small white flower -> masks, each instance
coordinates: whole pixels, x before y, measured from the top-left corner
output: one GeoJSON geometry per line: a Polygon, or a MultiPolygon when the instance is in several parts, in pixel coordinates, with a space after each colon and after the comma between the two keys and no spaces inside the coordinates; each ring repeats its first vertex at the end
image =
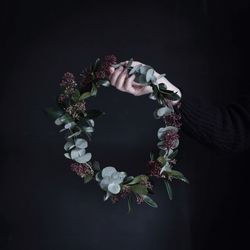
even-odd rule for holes
{"type": "Polygon", "coordinates": [[[102,179],[97,179],[100,183],[100,187],[105,191],[108,193],[114,194],[118,194],[119,193],[121,189],[120,185],[123,181],[126,176],[126,173],[124,172],[118,172],[115,168],[111,166],[108,166],[104,168],[101,173],[102,179]]]}

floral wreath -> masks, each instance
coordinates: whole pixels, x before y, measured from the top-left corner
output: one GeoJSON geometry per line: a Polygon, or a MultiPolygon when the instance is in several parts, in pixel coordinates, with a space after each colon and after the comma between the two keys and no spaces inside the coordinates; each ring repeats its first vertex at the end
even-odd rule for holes
{"type": "Polygon", "coordinates": [[[113,203],[125,198],[128,198],[128,210],[130,213],[131,207],[131,203],[133,195],[139,205],[144,202],[154,208],[158,207],[157,203],[148,195],[153,193],[153,187],[151,178],[155,177],[164,181],[170,200],[172,200],[172,189],[170,184],[173,179],[177,179],[188,183],[188,181],[181,172],[173,169],[173,167],[176,163],[176,156],[178,152],[179,138],[179,131],[181,126],[180,102],[176,105],[172,105],[172,101],[180,100],[180,96],[175,92],[168,90],[164,83],[156,83],[165,73],[156,77],[154,69],[150,66],[140,64],[132,67],[133,58],[126,62],[117,64],[117,58],[113,55],[108,55],[102,60],[98,59],[89,67],[85,68],[81,74],[79,83],[77,83],[73,74],[68,72],[64,74],[60,83],[62,91],[57,98],[57,107],[46,109],[46,112],[55,120],[55,124],[63,127],[59,132],[65,132],[66,140],[64,147],[65,152],[64,156],[72,161],[70,168],[87,183],[92,180],[96,180],[102,190],[105,191],[104,201],[110,198],[113,203]],[[157,133],[159,141],[157,144],[159,154],[155,155],[151,152],[146,173],[135,176],[128,176],[126,172],[118,172],[114,166],[107,166],[101,169],[99,161],[92,160],[92,154],[86,151],[88,144],[86,137],[91,141],[91,135],[94,131],[95,119],[105,113],[98,110],[86,108],[86,99],[97,95],[98,88],[102,86],[109,87],[111,84],[109,79],[111,66],[115,68],[122,65],[128,69],[129,75],[135,74],[134,81],[142,84],[151,86],[153,91],[149,96],[150,99],[155,100],[160,104],[159,108],[153,112],[154,118],[163,120],[165,126],[160,128],[157,133]]]}

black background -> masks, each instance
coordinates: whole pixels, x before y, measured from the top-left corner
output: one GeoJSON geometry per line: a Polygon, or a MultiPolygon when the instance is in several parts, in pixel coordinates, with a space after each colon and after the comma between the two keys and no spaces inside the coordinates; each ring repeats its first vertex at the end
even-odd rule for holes
{"type": "MultiPolygon", "coordinates": [[[[122,61],[131,58],[152,65],[158,72],[167,74],[167,79],[190,95],[199,97],[217,105],[224,105],[249,88],[249,19],[249,1],[208,1],[204,0],[146,1],[92,1],[88,2],[58,1],[1,1],[2,38],[1,125],[1,200],[0,215],[1,249],[22,250],[45,250],[58,249],[62,250],[99,249],[168,249],[172,250],[238,249],[248,242],[246,226],[248,225],[248,173],[249,161],[247,152],[232,154],[221,153],[202,145],[184,133],[182,135],[177,167],[190,179],[190,185],[174,182],[174,201],[169,201],[163,183],[155,183],[155,193],[153,197],[159,204],[159,208],[154,209],[144,205],[134,205],[132,214],[127,215],[127,205],[125,201],[112,205],[110,201],[103,202],[103,191],[94,183],[84,185],[82,180],[68,169],[69,162],[63,156],[63,137],[58,134],[58,128],[41,110],[54,104],[62,74],[67,70],[78,75],[86,65],[107,54],[115,54],[122,61]]],[[[120,92],[111,87],[98,92],[98,96],[87,103],[88,107],[100,109],[108,113],[96,121],[96,130],[89,148],[94,158],[100,161],[103,166],[112,165],[131,174],[143,173],[150,152],[156,149],[156,132],[161,123],[153,119],[152,113],[157,106],[148,96],[135,97],[129,94],[120,92]]]]}

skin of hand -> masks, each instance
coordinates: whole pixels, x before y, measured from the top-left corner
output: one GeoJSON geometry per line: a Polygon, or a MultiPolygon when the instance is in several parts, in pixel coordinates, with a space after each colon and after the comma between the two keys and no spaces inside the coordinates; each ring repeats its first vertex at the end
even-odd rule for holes
{"type": "MultiPolygon", "coordinates": [[[[111,83],[112,87],[113,86],[120,91],[129,93],[135,96],[141,96],[143,95],[152,93],[152,87],[150,86],[146,86],[138,83],[134,81],[135,77],[134,73],[130,76],[128,75],[128,71],[125,67],[121,66],[119,68],[115,69],[114,67],[110,67],[110,74],[111,72],[109,79],[111,83]]],[[[167,87],[168,90],[171,90],[178,93],[178,94],[181,98],[181,91],[167,80],[165,77],[161,77],[157,82],[160,83],[164,83],[167,87]]],[[[144,65],[143,63],[137,61],[133,61],[132,65],[133,67],[139,64],[144,65]]],[[[157,78],[160,74],[155,71],[155,75],[157,78]]],[[[126,61],[120,64],[124,65],[129,61],[126,61]]],[[[174,101],[173,103],[174,105],[178,103],[178,101],[174,101]]]]}

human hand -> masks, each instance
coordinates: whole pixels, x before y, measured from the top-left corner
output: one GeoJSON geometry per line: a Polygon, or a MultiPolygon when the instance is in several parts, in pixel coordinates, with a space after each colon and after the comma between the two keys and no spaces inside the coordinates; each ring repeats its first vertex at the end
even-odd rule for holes
{"type": "MultiPolygon", "coordinates": [[[[135,75],[133,74],[129,76],[128,74],[128,70],[124,67],[125,65],[128,61],[124,61],[126,62],[121,62],[122,65],[119,68],[115,69],[114,67],[110,67],[110,72],[111,74],[109,79],[111,83],[112,86],[123,92],[126,92],[134,95],[135,96],[139,96],[152,93],[152,87],[146,85],[140,84],[134,81],[135,77],[135,75]]],[[[133,61],[132,65],[133,67],[142,63],[135,61],[133,61]]]]}
{"type": "MultiPolygon", "coordinates": [[[[134,81],[135,77],[135,75],[133,74],[129,76],[128,74],[128,70],[126,69],[125,64],[129,62],[127,61],[120,63],[121,65],[119,68],[115,69],[114,67],[110,67],[110,77],[109,79],[111,83],[111,85],[118,89],[118,90],[132,94],[136,96],[139,96],[152,93],[152,87],[148,85],[145,86],[144,84],[138,83],[134,81]]],[[[159,73],[155,71],[154,74],[156,78],[158,78],[157,82],[160,83],[164,83],[169,91],[170,90],[171,90],[175,92],[181,97],[181,93],[179,89],[169,82],[165,77],[161,76],[160,75],[159,73]]],[[[142,63],[134,60],[131,66],[133,67],[137,65],[146,65],[142,63]]],[[[173,104],[177,104],[179,102],[177,101],[173,101],[173,104]]]]}

